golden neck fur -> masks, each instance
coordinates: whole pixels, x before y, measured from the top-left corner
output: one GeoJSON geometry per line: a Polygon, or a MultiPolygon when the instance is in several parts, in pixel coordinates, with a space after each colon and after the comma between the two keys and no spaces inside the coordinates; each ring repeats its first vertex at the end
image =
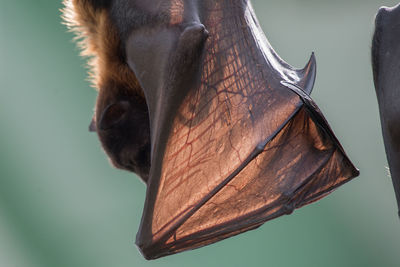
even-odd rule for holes
{"type": "Polygon", "coordinates": [[[100,6],[94,6],[96,1],[90,0],[64,0],[63,19],[71,31],[75,33],[77,42],[81,50],[81,55],[88,58],[88,64],[90,68],[89,74],[93,85],[99,92],[104,88],[108,88],[117,86],[119,90],[123,90],[137,95],[143,98],[143,93],[133,72],[125,62],[123,47],[117,30],[110,18],[110,13],[108,8],[100,6]]]}

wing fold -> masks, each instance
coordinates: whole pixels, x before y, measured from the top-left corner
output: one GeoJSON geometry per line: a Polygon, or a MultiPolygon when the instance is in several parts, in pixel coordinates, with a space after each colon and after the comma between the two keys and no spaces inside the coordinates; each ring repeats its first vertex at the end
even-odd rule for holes
{"type": "Polygon", "coordinates": [[[162,256],[202,246],[255,228],[269,220],[285,214],[289,214],[295,209],[319,199],[358,175],[357,171],[339,146],[330,137],[332,133],[323,128],[313,120],[305,106],[301,106],[294,114],[293,119],[287,122],[279,133],[268,141],[262,151],[223,186],[213,194],[194,207],[187,219],[172,221],[168,230],[158,233],[159,238],[153,240],[154,243],[147,247],[142,248],[143,254],[162,256]]]}

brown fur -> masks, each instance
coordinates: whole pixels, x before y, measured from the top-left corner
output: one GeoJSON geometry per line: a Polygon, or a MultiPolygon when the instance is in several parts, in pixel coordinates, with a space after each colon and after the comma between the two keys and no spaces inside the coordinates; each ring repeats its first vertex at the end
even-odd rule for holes
{"type": "MultiPolygon", "coordinates": [[[[63,19],[70,30],[76,34],[76,38],[78,45],[82,50],[81,55],[85,57],[89,57],[88,64],[90,68],[89,74],[94,87],[101,91],[105,88],[113,87],[115,94],[115,84],[121,90],[125,90],[129,93],[143,98],[143,92],[133,72],[125,62],[120,39],[116,28],[111,21],[109,15],[109,11],[105,8],[95,8],[90,0],[64,0],[63,19]]],[[[107,92],[101,92],[107,95],[107,92]]]]}
{"type": "Polygon", "coordinates": [[[124,48],[120,38],[119,31],[110,17],[111,0],[64,0],[63,19],[70,30],[76,34],[75,39],[82,50],[81,55],[89,58],[88,63],[90,69],[89,74],[93,86],[98,90],[98,94],[95,111],[91,127],[96,130],[104,150],[109,157],[110,161],[115,167],[135,172],[145,181],[147,181],[150,165],[150,136],[148,112],[142,89],[133,72],[126,62],[124,48]],[[113,127],[105,128],[106,122],[113,127]]]}

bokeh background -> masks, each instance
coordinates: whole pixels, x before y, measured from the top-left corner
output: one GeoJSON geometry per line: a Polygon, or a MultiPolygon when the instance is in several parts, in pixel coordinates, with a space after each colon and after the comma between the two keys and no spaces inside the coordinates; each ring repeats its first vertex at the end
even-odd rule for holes
{"type": "Polygon", "coordinates": [[[72,36],[61,23],[60,14],[61,0],[0,0],[0,236],[0,267],[79,267],[172,266],[328,266],[400,266],[400,221],[396,214],[395,199],[385,157],[370,66],[370,42],[373,30],[374,15],[380,5],[393,6],[397,1],[381,0],[281,0],[277,1],[253,0],[254,7],[265,32],[272,45],[285,60],[296,67],[303,67],[313,50],[317,56],[318,73],[313,95],[352,160],[361,169],[361,175],[323,200],[265,224],[260,228],[204,248],[148,262],[144,260],[133,244],[140,220],[145,196],[145,186],[134,175],[111,168],[95,135],[88,132],[87,128],[92,115],[96,94],[86,79],[85,61],[78,56],[78,50],[72,42],[72,36]]]}

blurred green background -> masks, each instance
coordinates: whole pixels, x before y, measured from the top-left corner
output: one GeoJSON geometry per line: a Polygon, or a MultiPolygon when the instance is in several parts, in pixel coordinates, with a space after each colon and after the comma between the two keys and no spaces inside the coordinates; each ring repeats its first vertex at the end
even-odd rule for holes
{"type": "Polygon", "coordinates": [[[85,61],[78,56],[78,50],[72,42],[72,36],[61,23],[60,14],[61,2],[54,0],[24,0],[12,1],[0,0],[0,76],[0,267],[37,267],[209,266],[400,266],[400,221],[396,214],[395,198],[387,169],[370,66],[370,42],[372,34],[374,15],[380,5],[395,5],[396,1],[374,0],[285,0],[275,1],[253,0],[253,4],[266,34],[275,49],[288,62],[297,67],[303,67],[312,51],[316,53],[318,68],[317,80],[313,95],[352,160],[361,169],[361,176],[342,187],[325,199],[265,224],[260,228],[204,248],[148,262],[144,260],[133,244],[140,220],[145,196],[145,186],[134,175],[111,168],[95,135],[87,131],[96,95],[86,79],[85,61]]]}

